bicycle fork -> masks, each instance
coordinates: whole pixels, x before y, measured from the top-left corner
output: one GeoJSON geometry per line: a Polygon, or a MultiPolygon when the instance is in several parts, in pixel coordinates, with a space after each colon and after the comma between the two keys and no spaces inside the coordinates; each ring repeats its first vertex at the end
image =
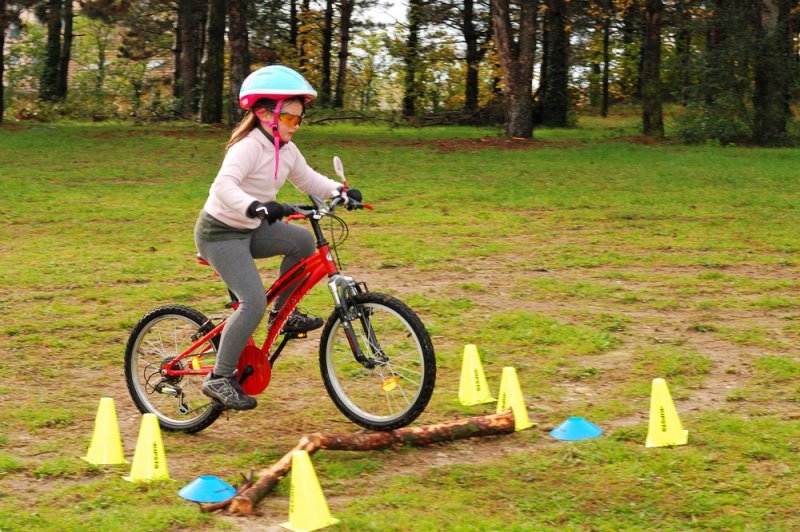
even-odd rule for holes
{"type": "MultiPolygon", "coordinates": [[[[376,365],[375,359],[365,355],[358,340],[358,336],[352,324],[351,316],[353,312],[350,306],[351,298],[361,292],[361,287],[350,277],[339,274],[335,274],[328,285],[341,320],[342,327],[355,359],[367,369],[373,369],[376,365]]],[[[357,315],[366,334],[370,350],[373,356],[378,357],[382,356],[381,350],[378,344],[368,316],[361,310],[357,315]]]]}

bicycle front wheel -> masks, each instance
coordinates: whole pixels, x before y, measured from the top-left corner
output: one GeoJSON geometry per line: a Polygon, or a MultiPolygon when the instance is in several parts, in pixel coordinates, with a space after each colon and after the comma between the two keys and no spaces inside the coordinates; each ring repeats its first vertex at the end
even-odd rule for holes
{"type": "MultiPolygon", "coordinates": [[[[171,431],[197,432],[211,425],[223,411],[222,405],[201,393],[203,375],[188,375],[170,376],[161,374],[161,368],[191,346],[196,340],[206,333],[201,331],[208,322],[207,318],[199,311],[180,305],[167,305],[155,309],[146,314],[137,324],[130,335],[125,354],[125,376],[130,395],[141,413],[155,413],[163,429],[171,431]]],[[[179,362],[175,369],[185,369],[190,365],[209,366],[214,364],[219,338],[215,337],[195,355],[179,362]]]]}
{"type": "Polygon", "coordinates": [[[363,427],[373,430],[391,430],[408,425],[420,415],[430,399],[435,384],[436,368],[434,349],[427,330],[414,312],[402,302],[388,295],[376,293],[361,293],[350,299],[347,319],[353,330],[352,340],[358,344],[364,360],[357,360],[346,333],[339,311],[334,311],[328,320],[322,334],[320,346],[320,362],[321,374],[328,393],[339,410],[350,420],[363,427]]]}

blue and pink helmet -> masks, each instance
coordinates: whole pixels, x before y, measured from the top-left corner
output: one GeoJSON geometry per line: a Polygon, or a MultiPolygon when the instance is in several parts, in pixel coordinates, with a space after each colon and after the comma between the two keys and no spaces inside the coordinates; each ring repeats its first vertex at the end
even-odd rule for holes
{"type": "Polygon", "coordinates": [[[247,76],[240,89],[239,98],[240,107],[249,111],[261,99],[266,98],[277,101],[271,120],[262,122],[271,130],[274,141],[275,155],[275,169],[274,178],[278,178],[280,143],[281,139],[278,124],[278,120],[284,100],[301,96],[306,104],[317,96],[317,92],[300,73],[288,67],[280,65],[271,65],[258,69],[247,76]]]}
{"type": "Polygon", "coordinates": [[[317,92],[300,73],[288,67],[280,65],[271,65],[258,69],[247,76],[240,89],[239,100],[241,108],[249,110],[259,99],[264,98],[280,101],[294,97],[303,97],[306,104],[317,96],[317,92]]]}

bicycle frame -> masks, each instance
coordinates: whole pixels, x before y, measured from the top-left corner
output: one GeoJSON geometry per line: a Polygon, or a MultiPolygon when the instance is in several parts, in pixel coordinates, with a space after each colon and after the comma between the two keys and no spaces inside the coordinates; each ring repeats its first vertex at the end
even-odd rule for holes
{"type": "MultiPolygon", "coordinates": [[[[287,341],[298,336],[285,336],[277,350],[270,355],[270,351],[286,320],[305,295],[326,276],[330,278],[328,285],[334,299],[335,307],[342,308],[342,292],[354,282],[352,278],[341,275],[328,243],[325,239],[319,224],[320,216],[293,215],[287,219],[309,218],[316,238],[317,251],[301,261],[275,281],[266,292],[268,305],[272,304],[278,296],[289,290],[286,300],[277,317],[271,324],[260,350],[268,359],[271,368],[287,341]]],[[[201,356],[214,348],[210,341],[221,333],[227,322],[227,318],[208,331],[204,330],[210,322],[200,328],[200,332],[205,332],[202,337],[196,338],[193,344],[162,367],[161,373],[169,376],[204,375],[212,372],[213,366],[202,366],[199,361],[201,356]],[[180,363],[188,358],[192,359],[187,365],[180,363]]],[[[347,322],[347,336],[357,359],[362,360],[361,351],[353,336],[352,330],[347,322]]],[[[245,348],[256,347],[252,336],[245,348]]],[[[240,305],[235,299],[229,307],[236,309],[240,305]]]]}

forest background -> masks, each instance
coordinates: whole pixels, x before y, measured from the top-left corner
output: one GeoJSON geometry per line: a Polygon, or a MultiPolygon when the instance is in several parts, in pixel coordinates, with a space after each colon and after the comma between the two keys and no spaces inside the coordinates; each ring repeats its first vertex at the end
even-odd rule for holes
{"type": "Polygon", "coordinates": [[[321,93],[310,118],[314,121],[349,119],[427,124],[503,124],[508,137],[532,137],[536,126],[575,126],[577,113],[584,111],[606,116],[611,105],[633,104],[641,113],[643,136],[663,137],[665,106],[675,117],[675,134],[689,141],[783,145],[799,137],[792,110],[798,96],[800,9],[798,0],[491,0],[380,2],[376,0],[148,0],[133,2],[126,0],[0,0],[0,92],[0,119],[160,120],[187,118],[210,124],[232,124],[242,117],[236,103],[239,86],[250,70],[278,62],[299,69],[321,93]],[[379,22],[375,14],[400,4],[406,15],[394,23],[379,22]]]}

